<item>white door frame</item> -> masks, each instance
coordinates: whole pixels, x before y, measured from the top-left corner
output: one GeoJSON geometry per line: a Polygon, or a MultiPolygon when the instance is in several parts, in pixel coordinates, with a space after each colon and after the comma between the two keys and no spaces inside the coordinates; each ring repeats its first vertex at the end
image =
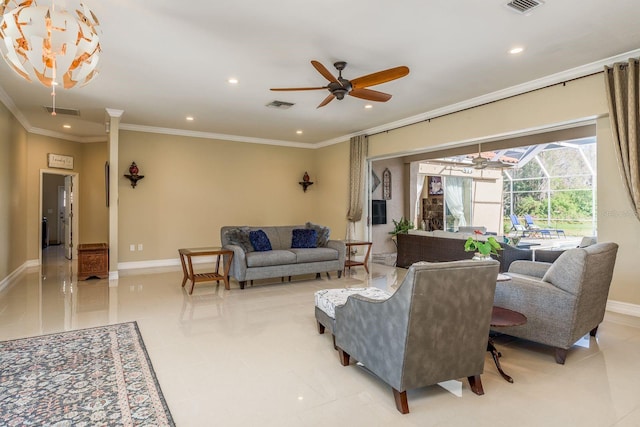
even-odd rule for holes
{"type": "Polygon", "coordinates": [[[79,197],[79,173],[69,170],[47,169],[40,169],[39,194],[38,236],[39,236],[38,244],[39,252],[38,263],[42,266],[42,228],[41,224],[42,212],[43,188],[44,174],[62,175],[65,176],[69,175],[73,177],[73,194],[74,202],[72,224],[73,242],[73,259],[77,259],[77,243],[79,240],[79,197]]]}

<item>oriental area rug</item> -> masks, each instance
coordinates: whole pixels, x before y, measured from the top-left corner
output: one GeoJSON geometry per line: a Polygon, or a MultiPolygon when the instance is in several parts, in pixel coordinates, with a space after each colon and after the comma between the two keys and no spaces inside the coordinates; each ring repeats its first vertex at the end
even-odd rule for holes
{"type": "Polygon", "coordinates": [[[106,326],[0,342],[0,425],[5,426],[41,425],[74,426],[175,426],[174,422],[159,386],[136,322],[131,322],[106,326]]]}

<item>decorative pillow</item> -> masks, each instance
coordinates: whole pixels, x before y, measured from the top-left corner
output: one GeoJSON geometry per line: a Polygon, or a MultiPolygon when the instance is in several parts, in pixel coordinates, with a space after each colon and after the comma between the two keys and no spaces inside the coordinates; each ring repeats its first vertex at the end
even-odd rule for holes
{"type": "Polygon", "coordinates": [[[251,242],[249,236],[249,227],[239,227],[226,230],[226,236],[228,240],[229,244],[236,245],[241,247],[245,253],[251,252],[254,250],[251,242]]]}
{"type": "Polygon", "coordinates": [[[257,230],[253,231],[250,231],[249,235],[250,241],[252,245],[255,250],[260,252],[265,251],[271,251],[272,247],[268,237],[263,230],[257,230]]]}
{"type": "Polygon", "coordinates": [[[317,231],[314,229],[293,229],[292,234],[292,239],[291,248],[317,248],[318,235],[317,231]]]}
{"type": "Polygon", "coordinates": [[[324,247],[326,246],[330,236],[330,228],[319,225],[314,224],[308,221],[304,226],[308,229],[314,229],[317,233],[317,247],[324,247]]]}

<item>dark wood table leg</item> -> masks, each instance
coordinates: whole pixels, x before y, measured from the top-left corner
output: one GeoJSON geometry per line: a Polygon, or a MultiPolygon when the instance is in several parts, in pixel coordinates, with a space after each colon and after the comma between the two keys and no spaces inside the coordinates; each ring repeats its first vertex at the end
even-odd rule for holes
{"type": "Polygon", "coordinates": [[[184,287],[188,278],[187,266],[186,268],[186,266],[184,257],[186,256],[181,253],[179,253],[183,272],[183,276],[182,287],[184,287]]]}
{"type": "Polygon", "coordinates": [[[491,337],[489,337],[487,347],[487,351],[491,352],[494,361],[498,371],[503,378],[510,383],[513,383],[513,379],[502,370],[499,358],[501,355],[496,348],[491,337]]]}
{"type": "Polygon", "coordinates": [[[194,289],[195,283],[195,278],[194,271],[192,263],[191,255],[187,255],[188,266],[189,272],[189,277],[192,283],[189,293],[191,295],[194,289]]]}

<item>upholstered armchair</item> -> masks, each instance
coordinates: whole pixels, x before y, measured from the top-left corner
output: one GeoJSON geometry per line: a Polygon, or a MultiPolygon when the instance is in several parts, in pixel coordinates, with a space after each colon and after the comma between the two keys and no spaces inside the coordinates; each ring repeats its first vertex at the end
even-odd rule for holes
{"type": "Polygon", "coordinates": [[[358,295],[350,295],[345,305],[335,307],[335,340],[342,364],[347,367],[351,356],[392,387],[397,409],[402,413],[409,413],[406,390],[434,384],[448,380],[467,377],[472,391],[479,395],[484,394],[480,376],[483,372],[494,294],[499,267],[496,260],[480,261],[467,260],[436,263],[417,263],[410,267],[405,278],[394,294],[386,300],[378,301],[358,295]]]}
{"type": "Polygon", "coordinates": [[[512,263],[507,274],[512,277],[510,281],[499,282],[496,289],[494,305],[517,311],[525,315],[528,319],[526,324],[518,326],[500,328],[499,332],[554,347],[556,362],[563,365],[568,351],[576,341],[589,332],[595,336],[599,323],[603,320],[618,247],[616,243],[599,243],[583,248],[575,248],[564,251],[553,263],[548,263],[533,261],[516,261],[512,263]]]}

